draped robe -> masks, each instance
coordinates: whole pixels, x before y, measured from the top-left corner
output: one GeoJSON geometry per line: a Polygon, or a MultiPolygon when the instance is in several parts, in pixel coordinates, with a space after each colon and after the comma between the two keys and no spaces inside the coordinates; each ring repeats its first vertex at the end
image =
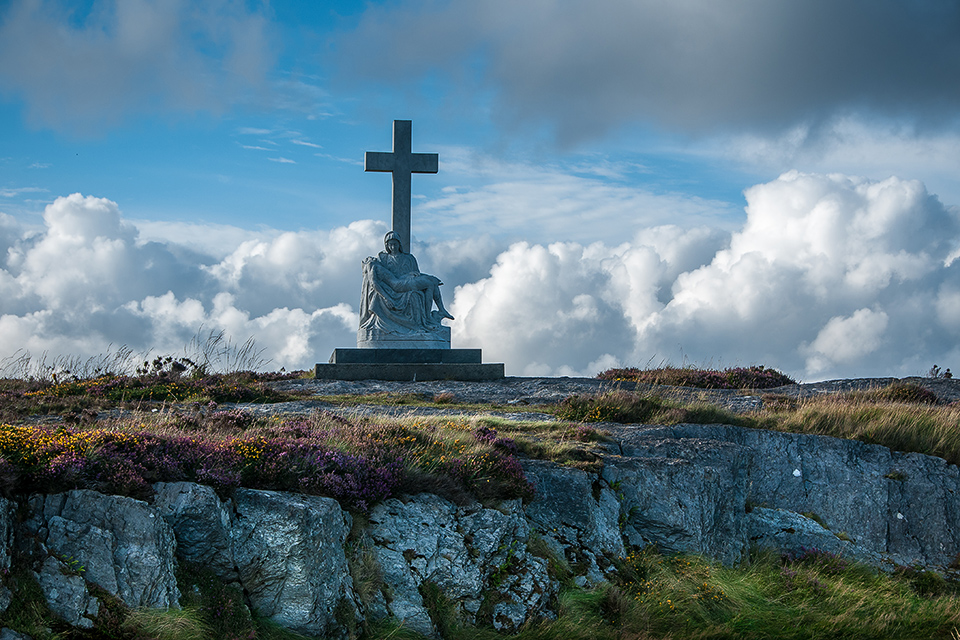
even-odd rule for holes
{"type": "Polygon", "coordinates": [[[432,297],[428,299],[426,290],[442,283],[434,276],[421,274],[415,257],[408,253],[396,253],[380,252],[377,257],[368,257],[362,262],[363,279],[360,309],[360,329],[375,328],[387,333],[400,334],[414,334],[433,333],[441,326],[439,313],[431,310],[433,302],[432,297]]]}

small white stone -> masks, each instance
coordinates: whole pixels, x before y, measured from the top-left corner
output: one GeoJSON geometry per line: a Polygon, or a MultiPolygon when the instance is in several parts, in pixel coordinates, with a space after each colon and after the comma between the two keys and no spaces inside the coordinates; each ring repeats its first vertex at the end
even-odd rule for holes
{"type": "Polygon", "coordinates": [[[899,520],[903,520],[904,518],[903,514],[899,512],[896,515],[897,519],[899,520]]]}
{"type": "Polygon", "coordinates": [[[801,471],[798,469],[794,469],[793,474],[794,477],[801,477],[802,475],[801,471]]]}

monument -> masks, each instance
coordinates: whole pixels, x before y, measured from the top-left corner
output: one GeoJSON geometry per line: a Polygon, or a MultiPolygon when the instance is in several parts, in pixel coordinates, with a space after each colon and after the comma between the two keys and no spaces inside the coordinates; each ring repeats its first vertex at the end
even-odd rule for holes
{"type": "Polygon", "coordinates": [[[366,152],[365,171],[392,173],[392,230],[384,238],[384,251],[363,260],[359,326],[356,349],[335,348],[328,364],[316,364],[315,378],[322,379],[436,380],[440,379],[476,381],[504,378],[504,364],[483,364],[480,349],[452,349],[450,327],[442,324],[442,320],[456,320],[444,307],[440,288],[443,283],[437,276],[421,273],[416,259],[410,251],[411,209],[411,178],[413,173],[437,173],[439,169],[438,154],[412,153],[412,121],[394,120],[393,152],[366,152]]]}

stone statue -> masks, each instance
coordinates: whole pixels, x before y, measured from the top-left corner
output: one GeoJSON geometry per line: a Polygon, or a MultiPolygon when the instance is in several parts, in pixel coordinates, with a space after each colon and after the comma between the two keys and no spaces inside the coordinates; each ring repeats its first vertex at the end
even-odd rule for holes
{"type": "Polygon", "coordinates": [[[382,348],[386,346],[404,348],[449,348],[451,331],[440,323],[443,318],[453,320],[453,316],[444,307],[439,287],[442,283],[437,277],[421,273],[416,258],[411,254],[405,252],[399,235],[392,230],[384,238],[385,250],[376,257],[367,257],[362,264],[363,275],[360,308],[360,326],[358,334],[358,346],[382,348]]]}

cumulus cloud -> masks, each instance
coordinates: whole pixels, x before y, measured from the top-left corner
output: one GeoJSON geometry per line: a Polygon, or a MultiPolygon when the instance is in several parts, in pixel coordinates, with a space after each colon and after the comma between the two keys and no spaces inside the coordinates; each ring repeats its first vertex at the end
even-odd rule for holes
{"type": "Polygon", "coordinates": [[[279,234],[267,239],[250,237],[221,259],[165,241],[142,241],[135,226],[123,218],[117,204],[107,199],[76,194],[56,199],[44,212],[44,231],[29,233],[8,216],[0,218],[0,247],[7,247],[0,276],[0,353],[9,356],[23,348],[34,354],[48,353],[89,357],[124,344],[136,351],[179,352],[201,329],[224,331],[237,343],[253,337],[275,367],[306,367],[318,359],[325,360],[333,346],[355,340],[356,314],[347,301],[348,283],[359,292],[359,276],[347,278],[347,264],[356,268],[371,248],[367,236],[383,235],[376,223],[362,222],[327,233],[279,234]]]}
{"type": "Polygon", "coordinates": [[[218,113],[260,87],[273,63],[270,26],[263,12],[248,9],[249,3],[230,0],[196,3],[179,0],[95,0],[87,9],[59,0],[13,0],[0,15],[0,92],[24,98],[27,116],[34,125],[69,131],[93,132],[116,124],[131,112],[155,114],[169,111],[187,113],[202,111],[218,113]]]}
{"type": "Polygon", "coordinates": [[[494,116],[518,128],[546,123],[554,127],[560,141],[574,141],[647,118],[681,130],[704,131],[735,127],[781,129],[818,120],[841,109],[863,109],[894,116],[908,114],[932,123],[953,118],[960,89],[955,81],[960,65],[955,53],[960,37],[956,29],[960,7],[948,0],[908,3],[885,0],[814,0],[795,4],[753,0],[660,2],[656,0],[620,0],[599,6],[586,0],[421,2],[372,6],[354,31],[344,35],[337,51],[344,53],[349,73],[384,82],[410,82],[410,78],[444,69],[461,84],[472,83],[477,97],[493,93],[494,116]]]}
{"type": "Polygon", "coordinates": [[[893,178],[880,182],[838,175],[789,174],[747,190],[747,220],[743,228],[725,239],[708,230],[663,227],[642,232],[622,246],[564,244],[547,247],[517,244],[500,256],[489,277],[458,289],[453,313],[464,321],[454,326],[454,335],[505,359],[529,352],[520,371],[587,372],[604,353],[624,364],[691,361],[714,366],[766,363],[805,378],[850,375],[913,375],[925,371],[932,363],[960,355],[954,345],[960,311],[960,273],[953,258],[960,236],[957,210],[946,208],[918,182],[893,178]]]}
{"type": "MultiPolygon", "coordinates": [[[[618,243],[518,242],[505,247],[486,234],[441,242],[414,242],[422,270],[442,277],[447,306],[458,319],[452,323],[454,347],[482,347],[486,361],[503,361],[511,375],[591,375],[610,366],[692,362],[713,367],[766,363],[806,380],[832,377],[922,374],[934,363],[947,366],[960,355],[960,211],[943,204],[919,182],[894,178],[876,181],[842,175],[792,172],[746,190],[746,221],[733,233],[706,226],[684,228],[670,224],[639,228],[618,243]]],[[[179,352],[202,328],[225,332],[237,343],[253,337],[273,367],[306,368],[326,359],[333,348],[354,346],[362,257],[381,251],[385,224],[367,220],[325,231],[232,233],[228,250],[208,251],[200,244],[186,249],[169,230],[145,238],[111,200],[75,194],[57,199],[44,211],[42,231],[27,229],[10,216],[0,216],[0,354],[9,355],[19,350],[89,356],[123,344],[137,351],[179,352]]]]}

